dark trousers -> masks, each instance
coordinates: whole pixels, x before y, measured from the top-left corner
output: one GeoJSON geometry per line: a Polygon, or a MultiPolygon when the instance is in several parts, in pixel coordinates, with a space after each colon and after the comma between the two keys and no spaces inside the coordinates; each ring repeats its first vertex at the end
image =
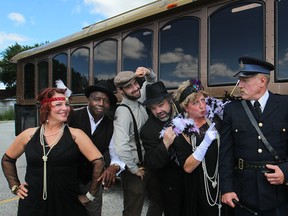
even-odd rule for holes
{"type": "MultiPolygon", "coordinates": [[[[274,209],[263,211],[256,211],[258,214],[258,216],[284,216],[288,215],[288,203],[284,203],[278,207],[274,209]]],[[[236,206],[235,209],[235,216],[253,216],[253,214],[244,209],[240,208],[236,206]]]]}
{"type": "MultiPolygon", "coordinates": [[[[89,216],[101,216],[102,214],[102,201],[103,203],[102,196],[103,190],[102,185],[100,185],[98,190],[94,197],[96,198],[92,201],[86,204],[85,203],[85,207],[89,216]]],[[[79,185],[80,193],[82,194],[86,194],[89,189],[91,185],[91,182],[87,183],[89,184],[84,185],[80,183],[79,185]]]]}
{"type": "Polygon", "coordinates": [[[148,197],[149,201],[149,205],[147,213],[147,216],[161,216],[162,214],[160,188],[158,184],[157,179],[151,175],[151,173],[148,168],[145,168],[146,173],[142,181],[140,177],[139,177],[127,170],[123,171],[121,174],[121,180],[123,192],[124,204],[123,216],[140,216],[142,211],[143,206],[145,197],[147,192],[148,197]]]}
{"type": "Polygon", "coordinates": [[[184,186],[183,181],[176,181],[174,185],[168,184],[170,185],[166,185],[162,182],[161,181],[162,199],[164,214],[166,216],[183,216],[184,214],[184,203],[185,205],[184,196],[184,186]]]}

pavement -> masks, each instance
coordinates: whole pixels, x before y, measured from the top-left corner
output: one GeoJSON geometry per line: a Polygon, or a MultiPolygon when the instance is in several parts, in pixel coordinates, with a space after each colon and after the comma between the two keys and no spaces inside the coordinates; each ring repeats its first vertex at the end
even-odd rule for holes
{"type": "MultiPolygon", "coordinates": [[[[109,189],[104,191],[103,196],[102,216],[121,216],[123,207],[123,199],[122,195],[121,182],[119,178],[113,187],[109,189]]],[[[1,168],[0,175],[0,216],[16,216],[17,212],[18,198],[10,192],[8,185],[1,168]]],[[[6,150],[15,138],[15,126],[14,121],[0,121],[0,158],[4,154],[6,150]]],[[[26,168],[26,164],[25,155],[22,155],[17,161],[16,165],[17,167],[18,175],[21,182],[22,180],[23,182],[26,168]]],[[[141,216],[146,215],[147,209],[147,201],[145,201],[141,216]]]]}

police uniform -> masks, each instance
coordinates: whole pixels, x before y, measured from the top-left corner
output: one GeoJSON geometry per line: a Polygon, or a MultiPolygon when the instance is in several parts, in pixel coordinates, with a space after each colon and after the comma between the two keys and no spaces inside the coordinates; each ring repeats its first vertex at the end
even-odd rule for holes
{"type": "MultiPolygon", "coordinates": [[[[246,113],[240,101],[231,102],[225,106],[223,123],[221,133],[220,158],[219,170],[222,195],[228,192],[235,192],[241,203],[254,210],[260,215],[278,216],[288,214],[288,192],[287,188],[288,174],[288,165],[287,161],[288,153],[288,96],[274,94],[266,90],[264,102],[266,104],[262,114],[258,117],[254,108],[253,110],[251,101],[245,101],[252,113],[259,127],[269,143],[279,156],[280,160],[275,160],[273,156],[265,146],[246,113]],[[283,185],[274,185],[270,184],[264,174],[267,170],[265,164],[277,164],[284,174],[285,178],[283,185]]],[[[271,70],[274,70],[274,66],[267,62],[247,57],[239,58],[240,70],[235,76],[246,77],[253,76],[258,73],[269,74],[271,70]]],[[[253,214],[242,208],[235,207],[235,211],[236,215],[247,216],[253,214]]]]}

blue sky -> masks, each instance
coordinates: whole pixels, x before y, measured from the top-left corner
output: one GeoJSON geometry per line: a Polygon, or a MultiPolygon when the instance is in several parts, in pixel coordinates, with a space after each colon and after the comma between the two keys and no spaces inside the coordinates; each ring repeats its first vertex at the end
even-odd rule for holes
{"type": "MultiPolygon", "coordinates": [[[[47,41],[51,42],[79,31],[84,27],[107,18],[148,3],[155,1],[156,0],[51,0],[47,1],[43,0],[7,0],[1,2],[0,13],[0,53],[8,47],[16,42],[21,45],[33,45],[37,43],[43,43],[47,41]]],[[[0,82],[0,88],[4,88],[3,87],[0,82]]]]}

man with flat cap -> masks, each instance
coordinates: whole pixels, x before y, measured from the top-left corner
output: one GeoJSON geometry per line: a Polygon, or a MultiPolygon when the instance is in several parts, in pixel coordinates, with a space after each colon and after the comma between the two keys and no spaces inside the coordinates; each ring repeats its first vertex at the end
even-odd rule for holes
{"type": "MultiPolygon", "coordinates": [[[[120,161],[114,150],[114,146],[112,137],[113,133],[113,116],[111,116],[110,109],[116,105],[117,99],[113,92],[114,86],[107,81],[100,81],[94,85],[90,86],[85,89],[85,95],[88,100],[88,106],[74,111],[71,113],[69,125],[72,127],[78,128],[84,131],[90,138],[102,154],[104,156],[106,167],[100,179],[99,180],[106,189],[113,185],[116,179],[116,174],[119,174],[121,170],[124,170],[125,164],[120,161]]],[[[92,170],[91,163],[83,157],[80,159],[80,178],[79,176],[80,183],[80,190],[87,191],[92,178],[92,170]]],[[[100,185],[98,192],[95,197],[88,193],[85,195],[92,201],[85,206],[89,216],[101,216],[102,208],[102,188],[100,185]]]]}
{"type": "Polygon", "coordinates": [[[123,100],[117,109],[116,109],[114,121],[114,134],[113,134],[116,153],[119,157],[126,165],[126,169],[121,174],[121,180],[123,191],[124,207],[123,216],[140,216],[141,214],[146,192],[147,192],[149,200],[149,205],[147,215],[156,216],[162,216],[162,210],[159,205],[160,201],[157,193],[150,189],[150,177],[150,171],[143,162],[144,150],[139,134],[142,127],[148,118],[146,110],[140,103],[146,99],[146,93],[145,91],[147,84],[153,84],[156,80],[156,74],[150,69],[143,67],[138,67],[135,73],[131,71],[120,71],[114,79],[114,83],[117,88],[119,93],[123,96],[123,100]],[[145,77],[146,80],[143,84],[141,89],[136,79],[138,77],[145,77]]]}
{"type": "Polygon", "coordinates": [[[235,208],[235,216],[248,216],[252,215],[269,216],[281,216],[288,215],[288,164],[287,160],[288,156],[288,96],[274,94],[267,90],[270,77],[270,71],[274,70],[274,66],[271,63],[250,57],[239,57],[240,70],[235,76],[239,76],[239,87],[242,101],[238,101],[229,103],[225,106],[221,134],[220,157],[219,171],[221,184],[222,202],[235,208]],[[239,203],[243,205],[240,207],[239,203]]]}
{"type": "Polygon", "coordinates": [[[172,144],[176,135],[171,126],[163,131],[163,137],[160,138],[160,133],[166,124],[167,126],[171,120],[179,114],[179,107],[173,102],[171,94],[167,92],[163,82],[160,81],[146,86],[146,99],[143,104],[151,110],[151,114],[141,130],[140,135],[145,151],[145,155],[144,159],[146,164],[152,171],[153,177],[157,178],[160,185],[163,211],[165,216],[179,216],[184,215],[184,186],[183,177],[184,173],[181,167],[178,165],[172,144]]]}

